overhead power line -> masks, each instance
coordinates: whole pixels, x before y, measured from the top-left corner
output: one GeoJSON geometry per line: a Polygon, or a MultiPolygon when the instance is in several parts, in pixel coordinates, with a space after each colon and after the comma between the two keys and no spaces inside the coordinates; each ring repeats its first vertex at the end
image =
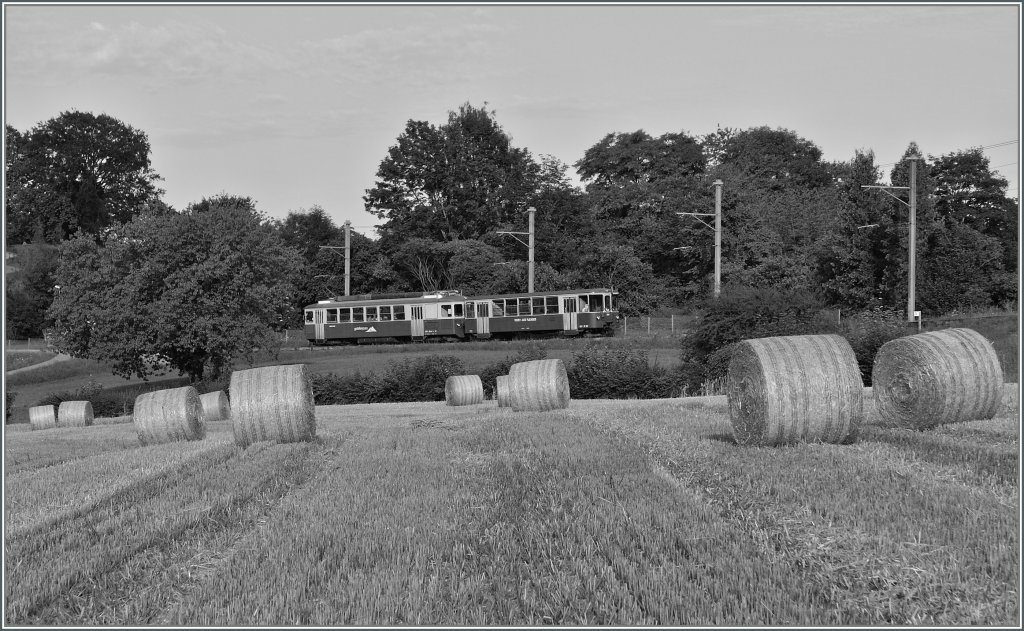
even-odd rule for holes
{"type": "MultiPolygon", "coordinates": [[[[1014,144],[1019,143],[1019,139],[1013,139],[989,145],[986,145],[976,148],[981,150],[995,148],[1014,144]]],[[[876,165],[877,168],[880,168],[888,166],[894,166],[903,160],[899,160],[901,161],[876,165]]],[[[976,147],[971,147],[968,149],[972,149],[976,147]]],[[[996,166],[991,168],[997,168],[996,166]]]]}

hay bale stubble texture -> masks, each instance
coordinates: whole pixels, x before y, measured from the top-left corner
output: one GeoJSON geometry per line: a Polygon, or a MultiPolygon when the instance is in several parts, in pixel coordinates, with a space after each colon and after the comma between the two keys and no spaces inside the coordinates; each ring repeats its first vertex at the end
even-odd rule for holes
{"type": "Polygon", "coordinates": [[[508,375],[501,375],[496,378],[496,397],[499,408],[510,407],[510,396],[508,380],[509,379],[508,375]]]}
{"type": "Polygon", "coordinates": [[[313,393],[305,366],[301,364],[263,367],[233,372],[229,388],[231,404],[231,417],[236,445],[244,447],[259,441],[287,442],[310,441],[316,437],[316,423],[313,393]]]}
{"type": "Polygon", "coordinates": [[[152,445],[185,440],[201,440],[205,435],[202,407],[198,393],[193,386],[161,390],[142,394],[136,397],[133,409],[133,420],[140,443],[144,445],[152,445]]]}
{"type": "Polygon", "coordinates": [[[768,446],[799,442],[845,443],[855,440],[863,419],[863,385],[854,351],[845,339],[837,335],[811,335],[775,337],[746,340],[737,344],[732,354],[727,374],[727,389],[729,412],[735,438],[739,444],[768,446]]]}
{"type": "Polygon", "coordinates": [[[877,352],[872,370],[873,393],[876,411],[880,424],[916,429],[929,429],[941,424],[992,418],[999,412],[1004,388],[1003,375],[998,357],[991,343],[978,332],[967,328],[953,328],[903,337],[887,342],[877,352]]]}
{"type": "Polygon", "coordinates": [[[230,405],[227,395],[222,391],[217,391],[200,395],[200,399],[204,422],[208,422],[226,420],[230,419],[230,405]]]}
{"type": "Polygon", "coordinates": [[[54,405],[46,405],[42,406],[37,406],[29,408],[29,419],[32,430],[39,430],[52,428],[56,427],[56,411],[54,405]]]}
{"type": "Polygon", "coordinates": [[[89,401],[65,401],[59,404],[57,419],[57,424],[61,427],[77,427],[92,426],[94,417],[92,406],[89,401]]]}
{"type": "Polygon", "coordinates": [[[484,399],[484,394],[482,381],[479,375],[463,375],[461,376],[449,376],[445,383],[445,401],[448,406],[460,406],[481,404],[484,399]]]}
{"type": "Polygon", "coordinates": [[[545,359],[518,363],[511,366],[508,377],[509,403],[514,411],[543,411],[567,408],[571,399],[567,374],[564,364],[561,359],[545,359]]]}

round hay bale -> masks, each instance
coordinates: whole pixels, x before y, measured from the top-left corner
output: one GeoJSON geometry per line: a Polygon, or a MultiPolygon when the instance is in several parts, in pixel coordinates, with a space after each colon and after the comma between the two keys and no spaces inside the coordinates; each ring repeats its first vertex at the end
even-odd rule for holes
{"type": "Polygon", "coordinates": [[[464,375],[462,376],[450,376],[446,379],[445,386],[445,401],[448,406],[455,406],[474,405],[482,403],[484,399],[483,385],[482,381],[478,375],[464,375]]]}
{"type": "Polygon", "coordinates": [[[141,394],[134,399],[133,418],[138,438],[142,445],[151,445],[184,440],[199,440],[205,436],[201,404],[196,390],[192,385],[179,388],[167,389],[141,394]]]}
{"type": "Polygon", "coordinates": [[[316,436],[316,420],[312,388],[304,364],[263,367],[232,372],[229,390],[231,413],[235,443],[242,447],[261,441],[286,442],[311,441],[316,436]]]}
{"type": "Polygon", "coordinates": [[[230,419],[230,404],[226,393],[222,391],[217,391],[200,395],[200,399],[204,422],[208,422],[226,420],[230,419]]]}
{"type": "Polygon", "coordinates": [[[543,411],[568,408],[570,398],[570,392],[566,369],[561,359],[546,359],[518,363],[511,366],[508,376],[509,404],[516,411],[543,411]]]}
{"type": "Polygon", "coordinates": [[[52,405],[46,405],[42,406],[29,407],[29,419],[32,430],[39,430],[52,428],[56,427],[56,408],[52,405]]]}
{"type": "Polygon", "coordinates": [[[496,396],[499,408],[510,407],[510,394],[508,382],[508,375],[497,376],[496,383],[496,396]]]}
{"type": "Polygon", "coordinates": [[[954,328],[898,338],[883,345],[876,354],[872,371],[873,393],[877,415],[881,424],[922,430],[935,427],[941,424],[992,418],[999,412],[1004,388],[1003,375],[998,357],[991,343],[976,331],[966,328],[954,328]]]}
{"type": "Polygon", "coordinates": [[[730,419],[736,441],[740,444],[769,446],[798,442],[844,443],[855,440],[863,419],[863,385],[854,351],[845,339],[837,335],[811,335],[758,338],[736,343],[729,365],[726,384],[730,419]]]}
{"type": "Polygon", "coordinates": [[[94,417],[91,402],[87,401],[65,401],[59,404],[57,422],[60,427],[77,427],[92,426],[94,417]]]}

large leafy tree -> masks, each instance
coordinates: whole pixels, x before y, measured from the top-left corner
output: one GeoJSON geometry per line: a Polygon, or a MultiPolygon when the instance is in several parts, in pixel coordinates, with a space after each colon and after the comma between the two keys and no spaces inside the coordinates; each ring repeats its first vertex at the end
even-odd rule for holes
{"type": "Polygon", "coordinates": [[[56,267],[56,246],[48,245],[40,239],[32,243],[13,247],[14,256],[9,263],[10,273],[6,276],[5,291],[5,310],[7,334],[10,339],[20,339],[30,337],[42,337],[48,324],[45,314],[53,298],[53,273],[56,267]]]}
{"type": "Polygon", "coordinates": [[[408,121],[405,130],[379,166],[376,185],[364,195],[366,209],[384,221],[378,230],[388,251],[411,236],[443,241],[479,238],[508,222],[515,211],[524,209],[537,189],[539,167],[526,149],[516,148],[495,119],[495,112],[467,104],[449,113],[447,123],[438,127],[424,121],[408,121]]]}
{"type": "Polygon", "coordinates": [[[160,195],[155,183],[161,179],[151,168],[149,140],[146,134],[109,115],[74,111],[66,111],[23,134],[7,125],[5,212],[8,244],[27,241],[40,229],[49,243],[56,243],[79,231],[98,236],[108,227],[128,220],[160,195]]]}
{"type": "Polygon", "coordinates": [[[192,205],[182,213],[148,212],[109,230],[100,243],[84,233],[62,245],[55,280],[59,287],[49,313],[53,320],[56,347],[72,356],[106,361],[117,375],[146,377],[153,370],[146,357],[161,356],[193,380],[219,377],[239,356],[252,362],[257,349],[273,350],[273,329],[286,323],[293,308],[295,274],[302,268],[299,253],[282,242],[271,222],[256,211],[250,199],[222,196],[192,205]]]}
{"type": "MultiPolygon", "coordinates": [[[[686,132],[675,132],[653,137],[641,129],[633,132],[608,134],[588,150],[575,165],[586,186],[587,200],[595,226],[593,242],[583,251],[590,251],[598,247],[614,248],[618,245],[628,245],[630,253],[650,268],[652,285],[634,290],[649,297],[658,292],[664,293],[665,284],[692,286],[704,271],[685,258],[674,255],[674,249],[699,239],[700,225],[681,221],[675,213],[679,211],[704,211],[713,198],[708,193],[708,182],[704,177],[706,158],[700,144],[686,132]]],[[[637,305],[650,303],[650,298],[633,300],[637,305]]]]}
{"type": "Polygon", "coordinates": [[[999,240],[1002,246],[1004,267],[1008,270],[1016,270],[1018,257],[1018,203],[1007,196],[1008,180],[991,171],[989,160],[979,147],[943,155],[937,158],[931,156],[930,176],[934,182],[935,207],[938,214],[950,222],[958,223],[999,240]]]}

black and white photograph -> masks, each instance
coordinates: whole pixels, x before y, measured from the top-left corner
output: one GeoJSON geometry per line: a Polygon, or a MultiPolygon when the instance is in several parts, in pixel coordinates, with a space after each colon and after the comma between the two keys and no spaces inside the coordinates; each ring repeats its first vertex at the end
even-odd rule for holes
{"type": "Polygon", "coordinates": [[[746,628],[1021,628],[1020,253],[1021,2],[3,2],[4,233],[3,628],[234,628],[481,627],[746,628]]]}

